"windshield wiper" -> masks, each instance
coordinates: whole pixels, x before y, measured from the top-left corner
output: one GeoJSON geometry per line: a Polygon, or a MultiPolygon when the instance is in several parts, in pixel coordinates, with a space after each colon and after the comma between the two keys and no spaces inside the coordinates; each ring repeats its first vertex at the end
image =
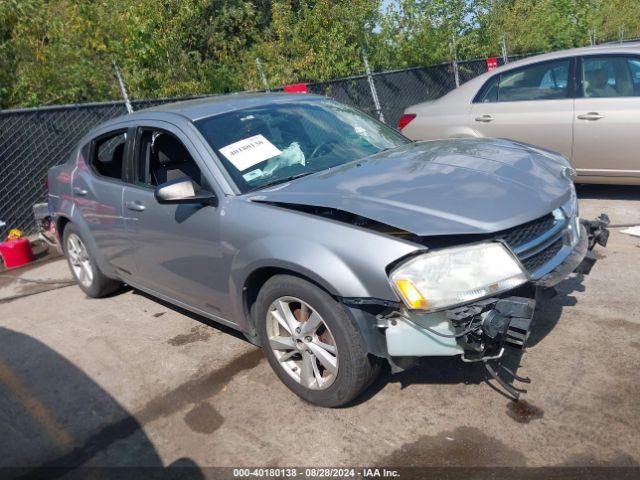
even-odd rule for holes
{"type": "Polygon", "coordinates": [[[299,178],[309,175],[317,172],[304,172],[289,176],[278,179],[272,182],[267,183],[256,187],[249,190],[248,193],[253,191],[260,190],[272,186],[290,181],[299,178]]]}

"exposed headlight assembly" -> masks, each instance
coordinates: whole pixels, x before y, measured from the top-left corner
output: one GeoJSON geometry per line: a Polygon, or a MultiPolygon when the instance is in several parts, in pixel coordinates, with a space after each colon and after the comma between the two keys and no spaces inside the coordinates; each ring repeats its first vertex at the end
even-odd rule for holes
{"type": "Polygon", "coordinates": [[[410,259],[396,267],[389,275],[391,285],[409,309],[427,311],[433,311],[465,303],[515,288],[528,280],[527,275],[511,251],[500,242],[485,242],[466,246],[449,248],[426,253],[410,259]]]}

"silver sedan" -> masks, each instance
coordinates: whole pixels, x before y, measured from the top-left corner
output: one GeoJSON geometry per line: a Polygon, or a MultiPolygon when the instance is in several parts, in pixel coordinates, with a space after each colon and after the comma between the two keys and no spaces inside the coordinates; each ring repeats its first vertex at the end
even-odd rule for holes
{"type": "Polygon", "coordinates": [[[275,372],[289,388],[308,401],[328,407],[349,403],[372,382],[385,360],[398,372],[425,356],[459,356],[469,361],[485,361],[502,356],[505,345],[520,350],[526,343],[538,290],[552,286],[577,268],[592,265],[590,248],[607,240],[603,223],[580,222],[571,168],[563,157],[504,141],[468,140],[414,143],[387,126],[347,106],[316,96],[260,94],[223,96],[161,106],[112,120],[87,133],[65,163],[49,170],[49,205],[56,234],[80,288],[91,298],[114,293],[122,283],[243,332],[251,342],[261,345],[275,372]]]}

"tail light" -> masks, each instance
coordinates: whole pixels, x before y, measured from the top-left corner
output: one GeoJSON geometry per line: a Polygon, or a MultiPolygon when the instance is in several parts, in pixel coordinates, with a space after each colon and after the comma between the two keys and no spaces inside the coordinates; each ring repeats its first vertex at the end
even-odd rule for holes
{"type": "Polygon", "coordinates": [[[45,177],[45,191],[48,193],[49,192],[48,177],[45,177]]]}
{"type": "Polygon", "coordinates": [[[308,93],[307,84],[305,83],[299,83],[301,84],[297,84],[285,85],[282,90],[286,93],[308,93]]]}
{"type": "Polygon", "coordinates": [[[409,124],[416,116],[416,114],[403,114],[400,119],[398,123],[398,130],[401,130],[409,124]]]}

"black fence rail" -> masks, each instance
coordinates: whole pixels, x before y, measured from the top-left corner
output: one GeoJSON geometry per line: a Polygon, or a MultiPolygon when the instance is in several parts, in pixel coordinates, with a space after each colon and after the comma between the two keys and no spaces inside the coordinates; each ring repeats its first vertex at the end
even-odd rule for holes
{"type": "MultiPolygon", "coordinates": [[[[0,111],[0,222],[7,224],[0,228],[0,242],[11,228],[17,228],[28,234],[35,232],[32,209],[33,204],[46,200],[46,187],[45,183],[48,169],[65,161],[78,141],[92,128],[107,120],[127,113],[124,101],[86,104],[57,106],[4,111],[0,111]]],[[[136,100],[132,103],[133,109],[141,109],[181,99],[136,100]]]]}
{"type": "MultiPolygon", "coordinates": [[[[372,73],[372,78],[379,101],[382,114],[385,122],[391,126],[395,126],[403,112],[410,105],[436,99],[456,88],[455,77],[455,66],[451,63],[376,73],[372,73]]],[[[354,106],[376,117],[381,116],[375,104],[371,88],[366,75],[357,76],[307,85],[310,92],[331,97],[343,103],[354,106]]],[[[485,59],[457,62],[459,80],[461,84],[487,71],[487,64],[485,59]]],[[[498,64],[502,64],[501,58],[498,64]]]]}
{"type": "MultiPolygon", "coordinates": [[[[49,168],[65,161],[78,141],[92,128],[107,120],[127,113],[124,102],[107,102],[103,103],[57,106],[27,109],[0,111],[0,221],[7,225],[0,228],[0,240],[4,238],[10,228],[18,228],[27,233],[34,233],[35,229],[32,212],[33,205],[46,199],[45,179],[49,168]]],[[[370,84],[366,75],[352,77],[308,85],[308,91],[328,96],[378,117],[382,114],[389,125],[395,126],[404,109],[413,104],[437,98],[455,88],[455,67],[452,63],[377,73],[371,74],[379,100],[380,112],[374,101],[370,84]]],[[[486,60],[458,62],[457,67],[460,84],[487,71],[486,60]]],[[[186,98],[132,101],[132,107],[136,110],[186,98]]]]}

